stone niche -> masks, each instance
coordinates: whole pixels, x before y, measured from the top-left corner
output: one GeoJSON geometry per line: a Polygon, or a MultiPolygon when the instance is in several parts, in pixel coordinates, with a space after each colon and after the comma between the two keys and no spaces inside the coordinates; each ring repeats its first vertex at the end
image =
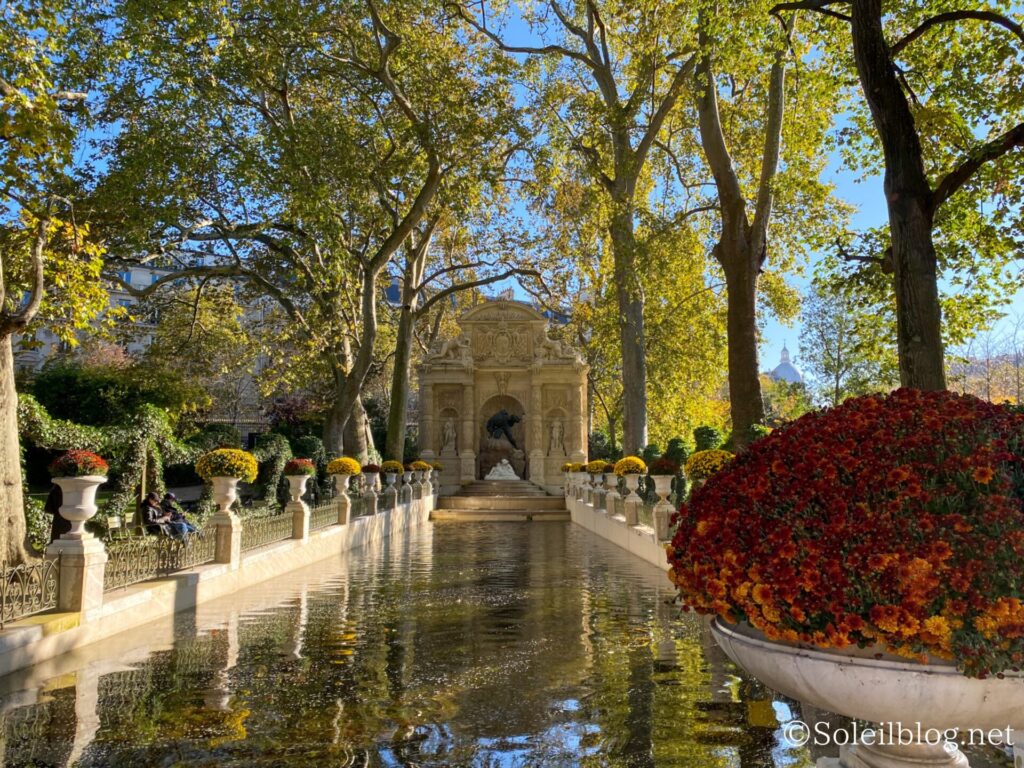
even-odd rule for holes
{"type": "Polygon", "coordinates": [[[554,492],[561,492],[563,480],[562,463],[585,461],[587,367],[577,353],[565,343],[551,337],[547,320],[527,304],[503,300],[485,302],[466,311],[459,320],[459,335],[437,341],[419,367],[421,452],[424,460],[441,462],[442,493],[452,493],[461,485],[479,479],[504,458],[510,462],[518,475],[554,492]],[[509,427],[494,434],[487,429],[488,422],[503,410],[509,427]]]}

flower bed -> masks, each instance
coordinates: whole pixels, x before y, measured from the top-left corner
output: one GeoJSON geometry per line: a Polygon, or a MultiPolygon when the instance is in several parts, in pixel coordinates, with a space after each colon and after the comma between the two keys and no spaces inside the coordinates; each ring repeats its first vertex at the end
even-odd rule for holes
{"type": "Polygon", "coordinates": [[[311,476],[316,474],[316,467],[312,460],[301,458],[297,458],[289,461],[285,464],[283,472],[285,476],[311,476]]]}
{"type": "Polygon", "coordinates": [[[389,474],[400,474],[404,471],[404,467],[400,462],[393,460],[383,461],[381,467],[383,472],[389,474]]]}
{"type": "Polygon", "coordinates": [[[327,467],[327,473],[333,475],[359,475],[361,472],[361,464],[356,460],[349,457],[341,457],[331,460],[327,467]]]}
{"type": "Polygon", "coordinates": [[[650,463],[648,467],[648,473],[653,476],[658,475],[677,475],[681,466],[676,462],[667,458],[657,458],[650,463]]]}
{"type": "Polygon", "coordinates": [[[109,468],[107,462],[95,453],[82,450],[70,450],[58,457],[49,465],[48,469],[51,476],[56,478],[67,477],[98,476],[105,476],[109,468]]]}
{"type": "Polygon", "coordinates": [[[646,474],[647,467],[644,461],[638,457],[634,456],[627,456],[617,462],[614,466],[615,473],[620,476],[646,474]]]}
{"type": "Polygon", "coordinates": [[[694,493],[676,516],[677,532],[669,549],[670,575],[687,607],[734,622],[745,621],[772,639],[830,648],[873,646],[922,661],[931,656],[954,661],[963,672],[976,677],[1020,667],[1024,659],[1024,413],[967,396],[900,390],[891,394],[853,398],[837,408],[809,414],[757,441],[694,493]]]}
{"type": "Polygon", "coordinates": [[[702,482],[723,469],[735,457],[731,452],[717,449],[696,452],[691,455],[685,464],[685,473],[690,480],[696,482],[702,482]]]}
{"type": "Polygon", "coordinates": [[[254,456],[248,452],[237,449],[217,449],[201,456],[196,465],[196,471],[203,480],[210,481],[214,477],[224,477],[237,478],[250,483],[256,480],[258,469],[258,465],[254,456]]]}

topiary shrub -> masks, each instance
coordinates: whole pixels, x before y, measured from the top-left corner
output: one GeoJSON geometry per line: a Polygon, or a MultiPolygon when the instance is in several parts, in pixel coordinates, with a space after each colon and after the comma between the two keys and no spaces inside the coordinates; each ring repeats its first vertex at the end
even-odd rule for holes
{"type": "Polygon", "coordinates": [[[695,446],[695,452],[707,451],[720,448],[724,442],[724,437],[720,430],[710,426],[704,425],[696,428],[693,433],[695,446]]]}
{"type": "Polygon", "coordinates": [[[685,439],[677,436],[670,439],[663,454],[663,458],[673,461],[681,466],[684,464],[690,453],[689,447],[685,439]]]}
{"type": "Polygon", "coordinates": [[[656,459],[662,456],[662,452],[660,446],[654,443],[651,443],[644,447],[641,453],[641,457],[645,462],[649,464],[656,459]]]}

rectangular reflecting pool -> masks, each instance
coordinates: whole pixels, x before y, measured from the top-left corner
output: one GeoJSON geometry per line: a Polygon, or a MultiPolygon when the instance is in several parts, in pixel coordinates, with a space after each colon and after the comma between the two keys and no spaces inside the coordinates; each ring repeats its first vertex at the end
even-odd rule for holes
{"type": "MultiPolygon", "coordinates": [[[[451,523],[426,526],[376,552],[355,551],[146,626],[0,680],[4,766],[30,766],[561,766],[810,767],[821,753],[789,743],[784,726],[792,720],[840,722],[834,716],[785,700],[745,677],[719,652],[698,617],[680,614],[665,574],[570,523],[451,523]]],[[[971,755],[973,766],[1009,765],[1002,755],[971,755]]]]}

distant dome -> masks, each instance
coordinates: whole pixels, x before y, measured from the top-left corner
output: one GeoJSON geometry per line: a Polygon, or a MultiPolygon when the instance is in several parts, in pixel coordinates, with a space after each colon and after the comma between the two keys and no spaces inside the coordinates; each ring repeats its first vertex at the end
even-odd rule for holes
{"type": "Polygon", "coordinates": [[[781,353],[780,363],[770,373],[771,378],[778,381],[783,381],[790,384],[803,384],[803,377],[799,370],[791,363],[788,349],[784,346],[781,353]]]}

